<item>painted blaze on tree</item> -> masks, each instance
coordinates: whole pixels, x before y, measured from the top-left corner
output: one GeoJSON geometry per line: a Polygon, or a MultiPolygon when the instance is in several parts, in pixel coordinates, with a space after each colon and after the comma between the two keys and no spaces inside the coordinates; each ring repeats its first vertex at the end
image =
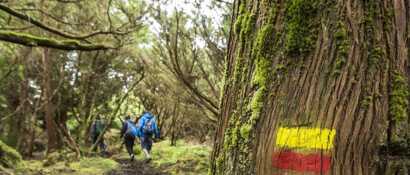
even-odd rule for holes
{"type": "Polygon", "coordinates": [[[245,1],[235,0],[234,5],[234,22],[232,26],[227,59],[226,71],[221,108],[221,118],[216,136],[211,169],[211,174],[338,174],[408,174],[410,153],[409,144],[409,64],[410,0],[394,0],[380,1],[370,0],[360,1],[338,0],[253,0],[245,1]]]}

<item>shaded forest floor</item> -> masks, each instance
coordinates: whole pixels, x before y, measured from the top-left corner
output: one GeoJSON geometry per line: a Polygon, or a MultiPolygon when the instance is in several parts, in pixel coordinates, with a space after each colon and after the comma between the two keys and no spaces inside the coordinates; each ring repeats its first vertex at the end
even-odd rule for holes
{"type": "Polygon", "coordinates": [[[163,172],[159,169],[154,167],[149,163],[143,160],[139,160],[131,161],[127,158],[122,158],[124,159],[119,159],[115,160],[119,163],[119,168],[113,170],[105,174],[108,175],[133,175],[137,174],[150,175],[170,175],[170,173],[163,172]]]}
{"type": "Polygon", "coordinates": [[[28,160],[24,161],[23,166],[15,170],[14,174],[45,175],[59,174],[62,175],[99,175],[103,174],[108,175],[126,175],[130,174],[153,175],[171,175],[178,174],[197,175],[207,174],[209,159],[210,147],[205,145],[188,143],[182,140],[178,141],[176,146],[170,146],[169,140],[165,140],[154,144],[152,155],[153,158],[151,162],[146,162],[143,157],[143,155],[137,144],[134,151],[136,154],[136,160],[131,162],[124,148],[119,152],[107,158],[97,156],[91,157],[85,157],[80,160],[73,160],[69,161],[60,159],[50,165],[47,165],[46,160],[28,160]]]}

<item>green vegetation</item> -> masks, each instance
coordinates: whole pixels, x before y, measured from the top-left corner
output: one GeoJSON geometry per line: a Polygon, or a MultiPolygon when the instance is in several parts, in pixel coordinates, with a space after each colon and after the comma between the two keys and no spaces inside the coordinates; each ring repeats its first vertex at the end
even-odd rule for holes
{"type": "MultiPolygon", "coordinates": [[[[372,174],[378,160],[390,167],[388,158],[408,159],[410,140],[409,130],[409,65],[408,55],[410,40],[405,20],[408,16],[402,3],[385,3],[381,1],[269,0],[203,0],[195,1],[143,0],[139,1],[121,0],[58,0],[40,1],[28,0],[10,1],[0,0],[0,174],[55,175],[87,175],[108,174],[113,175],[146,174],[231,175],[298,173],[292,170],[299,165],[307,173],[372,174]],[[137,135],[128,120],[137,121],[146,112],[152,113],[159,129],[150,155],[140,148],[140,139],[136,140],[133,149],[129,143],[129,134],[137,135]],[[337,131],[335,139],[320,132],[294,138],[290,145],[276,143],[282,135],[293,136],[291,132],[279,132],[284,128],[309,128],[337,131]],[[307,167],[296,161],[289,167],[281,166],[282,150],[301,159],[318,155],[332,158],[329,168],[327,160],[316,161],[307,167]],[[325,151],[301,147],[299,141],[317,145],[317,138],[328,145],[325,151]]],[[[137,124],[139,132],[152,122],[143,122],[148,125],[137,124]]],[[[388,173],[403,173],[395,170],[388,173]]]]}
{"type": "Polygon", "coordinates": [[[78,162],[74,162],[69,166],[71,167],[75,170],[78,170],[78,174],[101,174],[105,172],[108,172],[114,169],[118,168],[118,163],[111,159],[102,158],[96,157],[98,158],[86,158],[82,159],[78,162]]]}
{"type": "MultiPolygon", "coordinates": [[[[152,164],[157,168],[164,172],[165,172],[177,175],[181,174],[194,175],[203,175],[207,174],[208,170],[209,162],[209,157],[211,150],[210,146],[200,144],[190,143],[184,140],[178,140],[175,147],[170,145],[170,140],[163,140],[163,141],[155,143],[152,152],[152,164]]],[[[134,151],[137,155],[136,160],[144,160],[144,156],[139,146],[136,146],[134,151]]],[[[124,152],[117,158],[123,159],[127,159],[130,157],[124,152]]]]}
{"type": "Polygon", "coordinates": [[[39,160],[33,160],[25,161],[26,166],[21,168],[17,169],[17,173],[28,174],[28,175],[33,174],[38,174],[38,173],[46,175],[60,174],[69,175],[85,175],[83,174],[92,175],[100,175],[111,171],[119,167],[119,164],[115,161],[111,159],[98,157],[92,157],[88,158],[82,158],[81,160],[73,162],[68,162],[61,160],[50,166],[45,166],[43,161],[39,160]]]}
{"type": "Polygon", "coordinates": [[[380,62],[384,55],[384,51],[380,48],[382,47],[377,46],[375,47],[374,47],[370,49],[370,53],[368,57],[368,60],[370,69],[375,69],[376,67],[380,62]]]}
{"type": "MultiPolygon", "coordinates": [[[[153,160],[150,164],[163,172],[177,175],[180,174],[204,175],[208,173],[209,157],[211,151],[210,147],[206,145],[190,143],[183,140],[178,140],[175,146],[170,146],[170,140],[163,140],[163,141],[155,143],[152,152],[153,160]]],[[[51,165],[48,160],[32,160],[22,161],[20,166],[15,168],[15,173],[20,174],[34,175],[39,173],[46,175],[60,174],[67,175],[99,175],[110,172],[114,170],[118,170],[121,168],[119,163],[114,160],[117,159],[129,160],[129,156],[124,151],[110,158],[94,157],[84,157],[79,160],[67,160],[67,158],[59,156],[64,154],[56,154],[54,161],[51,165]]],[[[134,147],[138,162],[139,161],[144,160],[144,156],[138,144],[134,147]]],[[[114,147],[119,147],[119,145],[111,145],[114,147]]]]}
{"type": "Polygon", "coordinates": [[[334,66],[333,75],[335,76],[340,74],[342,68],[345,64],[348,57],[349,46],[350,44],[348,38],[348,34],[347,29],[345,25],[342,21],[339,21],[337,25],[337,30],[334,35],[335,39],[337,52],[336,59],[334,66]]]}
{"type": "Polygon", "coordinates": [[[243,21],[246,15],[243,14],[247,14],[245,12],[246,8],[244,3],[243,2],[240,6],[239,14],[234,24],[234,30],[238,36],[240,34],[243,28],[242,26],[244,22],[243,21]]]}
{"type": "MultiPolygon", "coordinates": [[[[190,142],[208,143],[214,135],[219,115],[219,100],[222,95],[221,79],[225,78],[228,85],[232,79],[224,77],[223,67],[230,68],[225,63],[228,38],[231,24],[230,5],[220,2],[210,4],[201,1],[195,2],[145,1],[100,1],[96,0],[84,1],[37,1],[23,0],[16,3],[9,1],[0,3],[0,83],[0,139],[11,147],[5,147],[1,141],[0,172],[16,170],[22,174],[102,174],[113,169],[116,173],[121,174],[128,159],[114,159],[126,151],[119,151],[121,140],[118,129],[122,127],[122,120],[129,115],[133,120],[141,115],[143,111],[150,111],[156,118],[163,137],[171,136],[172,142],[178,139],[186,139],[190,142]],[[106,159],[94,157],[99,155],[91,147],[95,134],[92,125],[98,117],[106,124],[101,134],[108,147],[106,159]],[[192,9],[168,9],[176,4],[188,6],[192,9]],[[41,13],[36,10],[28,10],[34,7],[41,9],[41,13]],[[32,166],[24,166],[25,162],[32,166]],[[23,162],[20,167],[17,162],[23,162]]],[[[147,164],[148,168],[155,171],[163,168],[174,173],[191,171],[201,174],[208,168],[209,148],[202,145],[193,146],[184,142],[175,147],[170,147],[165,143],[159,143],[165,150],[158,150],[154,147],[154,157],[159,156],[154,162],[157,167],[147,164]]],[[[251,32],[256,19],[255,15],[247,14],[242,16],[238,28],[243,27],[242,37],[251,32]]],[[[132,164],[133,168],[140,164],[132,164]]]]}
{"type": "Polygon", "coordinates": [[[404,76],[397,72],[395,72],[392,77],[392,81],[391,85],[392,85],[390,94],[389,107],[389,113],[392,117],[393,120],[398,122],[402,121],[406,121],[408,117],[408,107],[409,103],[408,99],[409,95],[409,91],[408,87],[407,80],[404,76]]]}
{"type": "Polygon", "coordinates": [[[368,95],[364,97],[361,102],[361,108],[363,109],[367,109],[370,104],[373,100],[373,96],[368,95]]]}
{"type": "MultiPolygon", "coordinates": [[[[273,26],[273,19],[275,16],[275,8],[273,8],[267,13],[268,19],[264,25],[258,30],[256,34],[250,34],[250,28],[254,26],[256,21],[253,18],[253,12],[247,11],[243,9],[245,3],[241,3],[240,16],[246,16],[243,18],[239,18],[241,26],[241,30],[236,29],[240,34],[239,36],[240,44],[238,52],[236,53],[237,61],[235,65],[235,71],[234,76],[235,82],[239,82],[240,76],[243,80],[243,83],[247,81],[245,76],[249,67],[248,65],[243,65],[245,62],[250,63],[246,57],[251,56],[255,63],[255,68],[252,79],[252,84],[256,89],[251,100],[243,102],[249,107],[245,108],[250,112],[243,112],[236,111],[230,116],[229,123],[230,127],[225,131],[223,147],[225,151],[231,150],[235,150],[238,152],[250,153],[249,149],[251,132],[258,120],[263,106],[264,98],[267,92],[267,84],[270,79],[273,69],[272,61],[273,57],[271,53],[275,47],[275,32],[273,26]],[[249,47],[251,49],[244,50],[249,47]],[[250,40],[254,42],[249,42],[250,40]]],[[[216,159],[216,168],[218,172],[223,172],[223,169],[229,169],[231,165],[223,164],[222,163],[226,157],[225,153],[221,153],[216,159]]],[[[238,158],[239,164],[244,165],[240,167],[244,173],[248,171],[246,167],[248,159],[245,155],[238,158]]]]}
{"type": "Polygon", "coordinates": [[[16,150],[9,146],[4,143],[0,140],[0,166],[6,168],[18,168],[22,163],[22,158],[21,156],[16,150]]]}
{"type": "Polygon", "coordinates": [[[241,136],[247,140],[249,133],[251,129],[256,123],[260,115],[263,106],[264,98],[268,90],[267,84],[270,79],[273,72],[272,65],[273,58],[271,54],[275,47],[275,41],[276,37],[273,24],[273,19],[275,15],[273,7],[269,14],[269,19],[265,25],[258,31],[257,36],[254,43],[254,47],[252,53],[254,54],[256,66],[252,81],[252,84],[256,86],[257,90],[254,94],[252,99],[250,103],[251,115],[250,119],[242,126],[241,131],[241,136]]]}
{"type": "Polygon", "coordinates": [[[314,47],[316,39],[316,30],[318,23],[314,20],[319,10],[320,1],[316,0],[288,0],[286,10],[286,33],[285,50],[288,55],[299,55],[305,53],[309,51],[314,47]]]}
{"type": "Polygon", "coordinates": [[[166,140],[155,144],[155,148],[153,149],[153,153],[154,164],[161,169],[176,175],[181,174],[188,174],[197,175],[207,174],[208,167],[209,163],[209,157],[211,149],[209,146],[192,144],[182,140],[177,141],[176,146],[170,146],[170,141],[166,140]]]}
{"type": "Polygon", "coordinates": [[[60,40],[52,39],[44,37],[45,38],[32,35],[26,33],[22,33],[10,31],[0,31],[0,39],[3,40],[20,44],[27,46],[34,47],[40,46],[44,47],[48,47],[65,50],[103,50],[112,48],[111,46],[101,45],[83,44],[76,40],[60,40]]]}

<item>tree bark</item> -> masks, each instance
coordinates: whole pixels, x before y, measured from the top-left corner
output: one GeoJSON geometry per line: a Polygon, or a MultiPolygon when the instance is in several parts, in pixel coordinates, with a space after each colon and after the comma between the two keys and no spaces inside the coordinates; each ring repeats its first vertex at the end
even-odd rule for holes
{"type": "Polygon", "coordinates": [[[48,139],[48,144],[47,153],[50,153],[54,151],[58,148],[59,144],[58,139],[58,134],[55,121],[54,120],[54,106],[52,101],[53,93],[51,78],[52,76],[50,59],[49,54],[49,50],[46,48],[44,48],[42,53],[43,73],[43,86],[42,88],[44,92],[44,102],[45,100],[44,110],[46,126],[48,139]]]}
{"type": "Polygon", "coordinates": [[[407,174],[409,165],[409,89],[410,71],[408,67],[410,27],[410,0],[362,1],[340,0],[336,1],[314,0],[235,0],[233,18],[236,21],[232,24],[226,64],[226,71],[221,107],[221,117],[218,125],[212,157],[211,174],[268,174],[384,174],[407,174]]]}
{"type": "Polygon", "coordinates": [[[171,120],[170,130],[171,134],[171,141],[170,145],[172,146],[176,146],[177,137],[176,135],[176,131],[178,127],[176,125],[177,118],[179,117],[179,106],[178,106],[180,102],[180,99],[178,98],[176,103],[174,105],[173,112],[171,120]]]}

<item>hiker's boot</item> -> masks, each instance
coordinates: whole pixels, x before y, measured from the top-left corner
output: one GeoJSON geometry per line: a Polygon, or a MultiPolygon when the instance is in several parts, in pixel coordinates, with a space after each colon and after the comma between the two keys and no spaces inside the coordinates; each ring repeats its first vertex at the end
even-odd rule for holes
{"type": "Polygon", "coordinates": [[[144,154],[147,161],[147,162],[151,161],[151,155],[150,155],[148,150],[147,149],[143,149],[144,154]]]}
{"type": "Polygon", "coordinates": [[[134,161],[135,155],[133,154],[131,154],[131,161],[134,161]]]}

